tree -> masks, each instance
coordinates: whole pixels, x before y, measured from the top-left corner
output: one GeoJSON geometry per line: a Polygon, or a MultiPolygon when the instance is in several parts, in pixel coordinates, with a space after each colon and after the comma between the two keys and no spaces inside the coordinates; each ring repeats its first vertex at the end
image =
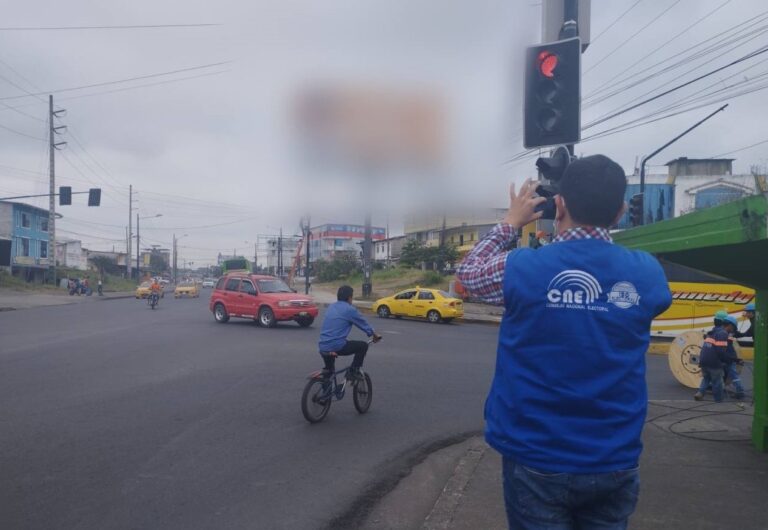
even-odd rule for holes
{"type": "Polygon", "coordinates": [[[406,266],[413,267],[420,267],[422,264],[426,264],[428,268],[433,268],[438,271],[442,271],[448,263],[454,263],[458,260],[459,254],[456,246],[452,244],[447,244],[437,247],[428,247],[421,242],[416,240],[409,240],[403,247],[401,252],[400,263],[406,266]]]}
{"type": "Polygon", "coordinates": [[[333,281],[344,278],[355,272],[360,270],[360,265],[356,258],[352,255],[346,254],[341,254],[336,256],[331,261],[323,260],[318,260],[314,265],[314,271],[316,276],[320,282],[326,282],[333,281]]]}
{"type": "Polygon", "coordinates": [[[419,267],[424,260],[424,252],[426,248],[423,242],[413,239],[409,239],[403,246],[401,251],[400,262],[403,265],[410,267],[419,267]]]}

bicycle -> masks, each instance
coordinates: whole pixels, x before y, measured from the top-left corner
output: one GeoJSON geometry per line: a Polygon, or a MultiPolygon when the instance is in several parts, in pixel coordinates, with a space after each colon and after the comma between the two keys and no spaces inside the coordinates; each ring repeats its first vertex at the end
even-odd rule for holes
{"type": "MultiPolygon", "coordinates": [[[[344,398],[349,380],[344,376],[342,385],[338,383],[337,375],[346,375],[351,365],[329,374],[321,370],[316,371],[309,375],[308,380],[303,392],[301,407],[304,418],[311,423],[318,423],[326,417],[334,400],[340,401],[344,398]]],[[[371,377],[360,368],[362,379],[352,382],[353,403],[358,413],[363,414],[369,410],[373,395],[371,377]]],[[[367,344],[375,343],[371,338],[367,344]]]]}

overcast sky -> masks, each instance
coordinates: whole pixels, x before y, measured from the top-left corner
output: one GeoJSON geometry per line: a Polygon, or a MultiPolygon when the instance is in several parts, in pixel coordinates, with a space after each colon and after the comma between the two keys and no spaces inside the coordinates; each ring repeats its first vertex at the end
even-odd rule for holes
{"type": "MultiPolygon", "coordinates": [[[[53,93],[57,107],[68,110],[58,123],[70,127],[59,139],[69,144],[56,153],[57,183],[81,190],[97,185],[104,189],[101,208],[86,208],[84,196],[74,198],[75,205],[60,208],[59,235],[83,240],[85,246],[97,249],[125,248],[129,184],[134,186],[140,216],[163,216],[141,221],[142,244],[171,245],[172,235],[185,236],[179,244],[181,257],[201,265],[213,262],[218,252],[252,254],[257,234],[273,233],[282,225],[287,234],[297,233],[299,216],[309,210],[316,222],[361,222],[364,208],[374,208],[376,223],[401,227],[401,211],[407,206],[432,207],[460,202],[502,207],[508,182],[535,175],[532,158],[504,163],[521,152],[522,60],[525,46],[540,41],[541,5],[535,0],[462,0],[319,2],[283,0],[196,2],[178,0],[121,2],[1,0],[3,19],[0,30],[0,196],[47,192],[47,93],[53,93]],[[444,158],[428,176],[399,178],[380,172],[362,177],[344,169],[332,178],[297,156],[293,106],[300,91],[312,86],[360,87],[433,96],[445,118],[444,158]],[[210,27],[91,30],[13,30],[24,27],[195,24],[215,23],[210,27]],[[116,83],[111,82],[185,69],[178,73],[116,83]]],[[[584,99],[582,125],[695,77],[768,45],[768,14],[761,0],[592,0],[592,43],[583,56],[583,97],[612,95],[611,87],[625,88],[610,97],[584,99]],[[727,30],[715,51],[676,66],[673,62],[705,47],[684,51],[727,30]],[[669,65],[675,66],[649,80],[645,77],[669,65]]],[[[709,158],[767,140],[765,90],[737,97],[739,91],[762,88],[767,54],[756,57],[585,131],[584,138],[646,116],[652,118],[692,108],[702,95],[703,108],[579,144],[577,154],[607,153],[632,173],[636,157],[650,152],[719,106],[715,99],[726,98],[729,108],[654,159],[656,165],[680,156],[709,158]],[[685,104],[658,115],[652,113],[680,103],[685,104]]],[[[766,143],[733,154],[735,172],[748,173],[752,164],[766,164],[766,143]]],[[[48,200],[28,201],[46,207],[48,200]]]]}

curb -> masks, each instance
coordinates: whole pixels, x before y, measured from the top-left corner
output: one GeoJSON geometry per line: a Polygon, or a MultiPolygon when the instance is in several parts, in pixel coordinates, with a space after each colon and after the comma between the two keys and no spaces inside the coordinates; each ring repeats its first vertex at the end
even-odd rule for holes
{"type": "Polygon", "coordinates": [[[487,448],[478,438],[472,445],[458,463],[452,475],[423,524],[420,530],[450,530],[456,511],[460,504],[467,486],[487,448]]]}

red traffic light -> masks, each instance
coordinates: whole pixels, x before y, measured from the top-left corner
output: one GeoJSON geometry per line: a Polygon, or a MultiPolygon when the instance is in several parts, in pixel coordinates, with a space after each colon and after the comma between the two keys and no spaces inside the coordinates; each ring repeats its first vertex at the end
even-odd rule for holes
{"type": "Polygon", "coordinates": [[[550,51],[544,50],[538,54],[539,69],[542,75],[548,78],[554,78],[554,71],[557,67],[558,63],[558,56],[550,51]]]}

